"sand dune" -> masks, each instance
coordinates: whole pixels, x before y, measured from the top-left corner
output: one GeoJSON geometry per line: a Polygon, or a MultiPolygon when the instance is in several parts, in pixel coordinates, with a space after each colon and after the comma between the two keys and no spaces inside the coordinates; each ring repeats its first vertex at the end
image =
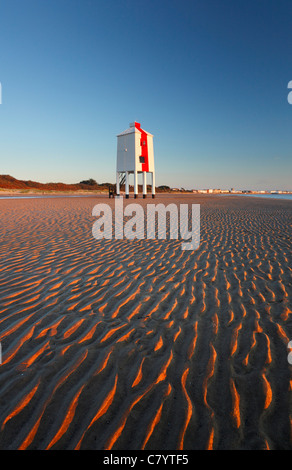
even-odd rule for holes
{"type": "MultiPolygon", "coordinates": [[[[1,201],[0,298],[0,340],[2,347],[2,364],[0,368],[0,449],[135,449],[157,450],[236,449],[292,449],[291,366],[288,362],[288,343],[292,338],[292,252],[292,202],[223,196],[165,196],[158,196],[154,202],[201,203],[201,244],[197,251],[181,251],[181,240],[95,240],[91,232],[94,219],[91,214],[94,205],[102,201],[114,206],[114,201],[103,197],[1,201]]],[[[144,206],[149,200],[137,199],[144,206]]]]}

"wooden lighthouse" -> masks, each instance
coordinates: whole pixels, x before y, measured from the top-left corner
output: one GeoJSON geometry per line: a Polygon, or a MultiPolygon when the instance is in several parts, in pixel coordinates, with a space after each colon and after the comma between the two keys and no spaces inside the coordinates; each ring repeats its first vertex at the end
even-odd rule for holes
{"type": "Polygon", "coordinates": [[[117,157],[116,180],[116,192],[119,197],[120,193],[120,186],[125,183],[125,194],[127,199],[129,196],[129,178],[130,174],[134,174],[134,198],[138,197],[138,175],[142,174],[143,182],[143,198],[145,198],[147,194],[147,174],[151,174],[152,194],[153,199],[155,196],[155,173],[154,162],[153,139],[153,135],[143,130],[138,122],[134,122],[129,125],[130,127],[123,132],[117,135],[117,157]]]}

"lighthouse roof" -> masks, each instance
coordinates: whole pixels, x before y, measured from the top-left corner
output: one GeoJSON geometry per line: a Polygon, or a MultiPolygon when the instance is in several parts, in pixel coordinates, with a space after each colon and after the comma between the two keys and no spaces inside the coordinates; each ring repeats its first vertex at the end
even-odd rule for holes
{"type": "Polygon", "coordinates": [[[130,127],[121,133],[116,136],[118,137],[124,135],[130,134],[132,133],[139,132],[141,133],[142,131],[151,136],[153,136],[153,135],[143,129],[141,129],[140,125],[141,124],[137,122],[133,122],[129,124],[130,127]]]}

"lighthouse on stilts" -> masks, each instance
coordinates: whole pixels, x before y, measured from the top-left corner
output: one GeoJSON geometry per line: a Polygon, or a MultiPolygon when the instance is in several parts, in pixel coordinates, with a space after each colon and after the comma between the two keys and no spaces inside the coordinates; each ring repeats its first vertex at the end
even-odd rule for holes
{"type": "Polygon", "coordinates": [[[155,196],[155,175],[154,162],[153,139],[153,135],[143,130],[138,122],[133,122],[128,129],[117,135],[117,157],[116,180],[116,192],[119,197],[120,193],[120,186],[125,183],[125,192],[126,198],[129,198],[129,175],[134,174],[134,198],[138,197],[138,175],[142,173],[143,179],[143,198],[146,198],[147,192],[147,174],[151,174],[152,194],[153,199],[155,196]]]}

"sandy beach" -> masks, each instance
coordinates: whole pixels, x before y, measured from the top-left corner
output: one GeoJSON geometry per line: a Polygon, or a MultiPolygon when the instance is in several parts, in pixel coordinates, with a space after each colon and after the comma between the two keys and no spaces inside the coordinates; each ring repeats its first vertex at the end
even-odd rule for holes
{"type": "MultiPolygon", "coordinates": [[[[135,201],[144,207],[149,202],[201,204],[200,247],[195,251],[181,251],[181,240],[97,240],[92,236],[93,208],[99,201],[114,206],[114,199],[96,195],[92,197],[1,200],[0,291],[0,338],[2,353],[0,369],[0,449],[21,450],[69,449],[118,450],[292,449],[292,366],[288,361],[288,344],[292,337],[292,202],[235,196],[157,195],[156,200],[139,198],[135,201]]],[[[131,197],[124,205],[134,203],[131,197]]]]}

